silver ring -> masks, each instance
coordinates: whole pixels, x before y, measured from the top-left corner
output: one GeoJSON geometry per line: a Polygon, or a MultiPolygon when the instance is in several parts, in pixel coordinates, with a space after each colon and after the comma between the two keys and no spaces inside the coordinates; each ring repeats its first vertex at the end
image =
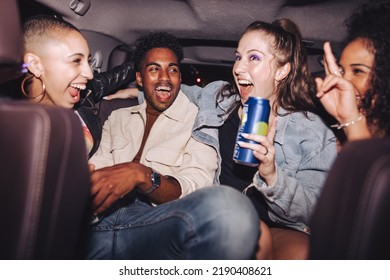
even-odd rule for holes
{"type": "Polygon", "coordinates": [[[267,147],[263,146],[266,150],[265,154],[264,155],[265,157],[268,153],[268,151],[267,147]]]}
{"type": "Polygon", "coordinates": [[[336,75],[341,75],[343,70],[340,68],[336,69],[338,70],[333,71],[333,74],[336,75]]]}

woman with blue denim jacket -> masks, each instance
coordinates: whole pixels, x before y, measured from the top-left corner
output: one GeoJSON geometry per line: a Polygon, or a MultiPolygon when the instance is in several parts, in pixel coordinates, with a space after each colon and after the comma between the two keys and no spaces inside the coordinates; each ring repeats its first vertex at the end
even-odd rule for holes
{"type": "Polygon", "coordinates": [[[258,21],[251,23],[244,32],[238,44],[233,72],[235,85],[220,81],[214,82],[202,88],[182,85],[182,89],[200,109],[197,122],[194,128],[194,136],[201,135],[202,140],[215,145],[220,152],[221,164],[219,180],[221,184],[233,187],[247,194],[257,208],[260,220],[265,222],[270,227],[274,250],[274,258],[290,259],[295,258],[306,258],[309,230],[308,223],[328,172],[337,154],[336,147],[336,139],[333,133],[318,115],[314,113],[317,109],[315,101],[315,85],[310,76],[299,30],[291,20],[281,19],[271,24],[258,21]],[[271,106],[268,135],[264,136],[246,134],[245,138],[253,140],[260,144],[239,143],[241,147],[252,149],[260,164],[256,167],[249,167],[233,162],[233,153],[243,105],[251,95],[269,99],[271,106]],[[290,238],[297,238],[291,245],[290,251],[285,241],[290,238]],[[212,133],[213,128],[218,129],[218,133],[212,133]],[[297,248],[300,253],[296,254],[297,248]]]}

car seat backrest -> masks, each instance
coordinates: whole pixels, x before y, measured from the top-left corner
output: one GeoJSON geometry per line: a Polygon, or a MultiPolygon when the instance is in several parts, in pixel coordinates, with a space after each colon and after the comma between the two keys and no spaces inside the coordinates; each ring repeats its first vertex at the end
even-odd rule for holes
{"type": "Polygon", "coordinates": [[[20,24],[20,19],[17,6],[17,1],[11,0],[2,0],[0,3],[0,83],[10,80],[16,77],[19,66],[20,59],[22,52],[22,40],[20,24]]]}
{"type": "MultiPolygon", "coordinates": [[[[133,106],[138,104],[138,98],[130,98],[128,99],[114,99],[109,101],[107,100],[102,100],[100,103],[100,107],[99,116],[101,120],[102,126],[112,111],[121,108],[126,107],[133,106]]],[[[126,62],[130,61],[132,58],[130,47],[126,45],[119,45],[113,49],[109,57],[108,64],[108,71],[113,69],[114,67],[126,62]]],[[[134,81],[128,85],[126,85],[122,88],[131,87],[136,87],[136,83],[134,81]]]]}
{"type": "MultiPolygon", "coordinates": [[[[0,187],[0,218],[3,224],[1,231],[0,246],[0,259],[74,259],[83,257],[83,250],[88,231],[90,204],[89,174],[85,142],[80,120],[72,110],[52,106],[38,105],[22,100],[9,100],[0,95],[0,187]]],[[[13,79],[19,67],[22,47],[17,4],[12,0],[0,0],[0,78],[13,79]]]]}
{"type": "Polygon", "coordinates": [[[0,167],[0,217],[5,226],[2,229],[0,259],[74,259],[82,256],[82,249],[86,236],[88,223],[90,194],[89,178],[86,149],[80,121],[72,110],[51,106],[37,105],[24,101],[1,101],[0,106],[0,130],[2,134],[0,141],[0,152],[1,156],[0,167]]]}
{"type": "Polygon", "coordinates": [[[125,62],[131,61],[132,60],[132,56],[130,47],[126,45],[117,45],[111,52],[109,56],[108,61],[107,70],[110,70],[119,65],[125,62]]]}
{"type": "Polygon", "coordinates": [[[345,145],[331,169],[312,218],[312,231],[310,249],[310,259],[390,259],[390,227],[386,224],[390,213],[390,138],[349,142],[345,145]]]}

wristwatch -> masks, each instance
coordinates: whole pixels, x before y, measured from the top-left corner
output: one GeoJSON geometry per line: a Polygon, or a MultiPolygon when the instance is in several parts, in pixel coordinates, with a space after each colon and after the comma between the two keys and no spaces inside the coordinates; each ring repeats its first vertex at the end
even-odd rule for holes
{"type": "Polygon", "coordinates": [[[153,170],[154,169],[151,169],[152,173],[151,174],[151,178],[152,186],[148,189],[145,191],[141,191],[144,195],[148,195],[154,191],[158,188],[160,187],[161,181],[161,175],[153,170]]]}

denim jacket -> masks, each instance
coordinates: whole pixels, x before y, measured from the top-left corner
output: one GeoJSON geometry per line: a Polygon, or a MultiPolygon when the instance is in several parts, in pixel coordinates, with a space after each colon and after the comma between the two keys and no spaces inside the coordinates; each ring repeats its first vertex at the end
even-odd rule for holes
{"type": "MultiPolygon", "coordinates": [[[[270,208],[269,215],[273,221],[309,234],[310,230],[307,226],[324,183],[328,172],[337,154],[336,147],[336,137],[320,117],[312,113],[308,113],[308,117],[299,112],[287,114],[284,109],[280,109],[277,124],[277,130],[274,141],[275,151],[275,158],[277,169],[277,182],[272,186],[267,186],[263,179],[256,172],[252,183],[249,187],[254,187],[263,194],[270,208]]],[[[227,110],[232,104],[241,98],[237,95],[229,98],[219,103],[216,109],[216,93],[227,82],[217,81],[203,87],[181,85],[182,90],[199,108],[198,118],[194,126],[193,136],[198,139],[202,139],[219,150],[218,135],[218,128],[228,118],[227,110]]],[[[219,168],[217,176],[221,173],[219,168]]],[[[220,154],[218,153],[220,163],[220,154]]]]}

